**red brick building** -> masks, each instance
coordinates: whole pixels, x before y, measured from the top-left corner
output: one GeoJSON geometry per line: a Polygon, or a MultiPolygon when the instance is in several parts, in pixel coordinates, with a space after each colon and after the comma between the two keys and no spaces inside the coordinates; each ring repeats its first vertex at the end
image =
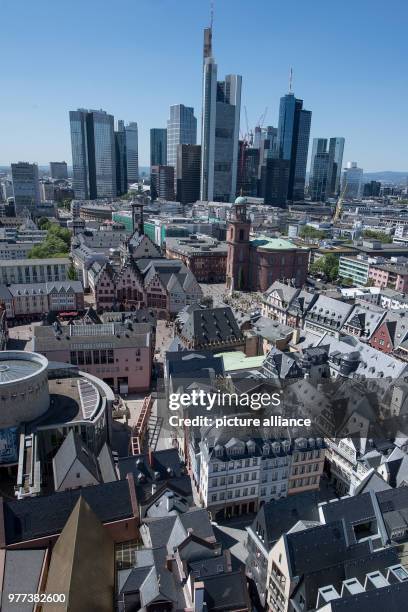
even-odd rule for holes
{"type": "Polygon", "coordinates": [[[277,280],[290,281],[296,287],[301,287],[306,281],[309,263],[309,249],[297,246],[285,238],[272,238],[260,235],[253,239],[249,239],[250,229],[250,221],[247,216],[246,205],[246,198],[238,196],[232,208],[227,230],[227,274],[226,278],[227,288],[234,290],[265,291],[277,280]]]}

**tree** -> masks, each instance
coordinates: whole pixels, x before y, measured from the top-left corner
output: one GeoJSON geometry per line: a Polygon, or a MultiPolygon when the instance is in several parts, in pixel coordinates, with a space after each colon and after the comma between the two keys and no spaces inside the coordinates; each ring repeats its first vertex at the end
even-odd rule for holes
{"type": "Polygon", "coordinates": [[[391,243],[392,241],[391,237],[387,234],[383,232],[375,230],[367,230],[363,231],[363,237],[366,238],[378,240],[383,243],[391,243]]]}
{"type": "Polygon", "coordinates": [[[51,223],[48,218],[44,217],[41,217],[38,222],[38,228],[41,230],[48,230],[51,224],[51,223]]]}
{"type": "Polygon", "coordinates": [[[308,225],[304,225],[300,230],[299,236],[302,238],[308,239],[306,238],[315,239],[323,239],[327,237],[327,233],[325,231],[319,230],[313,227],[308,225]]]}
{"type": "Polygon", "coordinates": [[[323,274],[330,280],[335,280],[338,276],[339,260],[334,254],[330,253],[321,257],[311,265],[310,269],[311,273],[316,274],[323,274]]]}
{"type": "Polygon", "coordinates": [[[71,235],[68,229],[62,228],[57,223],[52,223],[47,220],[48,224],[47,227],[44,221],[43,225],[47,230],[47,235],[43,243],[35,246],[29,253],[29,258],[65,257],[69,255],[71,240],[71,235]]]}

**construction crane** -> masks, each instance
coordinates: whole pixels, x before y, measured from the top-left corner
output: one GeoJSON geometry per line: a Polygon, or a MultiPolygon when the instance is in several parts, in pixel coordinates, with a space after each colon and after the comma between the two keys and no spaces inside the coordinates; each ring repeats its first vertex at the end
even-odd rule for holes
{"type": "Polygon", "coordinates": [[[345,183],[336,204],[333,217],[333,222],[337,222],[341,217],[343,208],[342,204],[347,191],[347,183],[345,183]]]}

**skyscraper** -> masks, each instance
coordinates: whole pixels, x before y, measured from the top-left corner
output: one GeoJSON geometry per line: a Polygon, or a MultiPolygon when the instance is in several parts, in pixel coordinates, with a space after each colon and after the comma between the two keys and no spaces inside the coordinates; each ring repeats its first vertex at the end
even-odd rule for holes
{"type": "Polygon", "coordinates": [[[330,197],[334,197],[340,194],[340,190],[341,172],[342,168],[345,139],[342,137],[332,137],[329,142],[329,158],[330,156],[329,167],[328,188],[327,195],[330,197]]]}
{"type": "Polygon", "coordinates": [[[177,170],[176,180],[177,192],[176,199],[183,204],[188,204],[196,202],[200,196],[200,172],[201,150],[201,146],[197,145],[179,144],[177,148],[177,162],[176,166],[177,170]]]}
{"type": "Polygon", "coordinates": [[[356,162],[348,162],[346,167],[344,170],[343,178],[342,191],[344,191],[344,197],[349,198],[360,198],[362,194],[363,184],[363,169],[358,167],[356,162]]]}
{"type": "Polygon", "coordinates": [[[150,131],[150,166],[161,165],[167,165],[167,129],[163,128],[152,128],[150,131]]]}
{"type": "Polygon", "coordinates": [[[31,164],[27,162],[11,163],[12,178],[14,198],[15,212],[17,217],[26,209],[31,213],[35,213],[35,209],[40,203],[40,194],[38,170],[37,164],[31,164]]]}
{"type": "Polygon", "coordinates": [[[327,197],[328,180],[329,170],[329,161],[330,163],[329,153],[327,150],[327,139],[321,138],[313,138],[313,144],[311,160],[311,166],[309,184],[309,191],[312,201],[325,201],[327,197]]]}
{"type": "Polygon", "coordinates": [[[239,141],[238,169],[237,174],[237,192],[243,196],[256,197],[258,192],[258,174],[260,154],[259,148],[252,147],[248,147],[244,141],[239,141]]]}
{"type": "Polygon", "coordinates": [[[287,199],[292,201],[297,200],[302,200],[304,197],[304,192],[308,151],[312,111],[303,110],[303,100],[295,98],[294,93],[289,93],[282,97],[280,101],[278,132],[278,158],[290,161],[290,169],[287,199]]]}
{"type": "Polygon", "coordinates": [[[197,120],[194,114],[194,109],[191,107],[187,107],[182,104],[170,106],[170,117],[167,123],[167,165],[172,166],[176,169],[177,157],[177,146],[180,144],[196,144],[197,134],[197,120]]]}
{"type": "Polygon", "coordinates": [[[151,185],[151,198],[153,201],[159,198],[172,201],[175,198],[174,187],[175,182],[174,177],[174,166],[155,166],[151,167],[151,175],[150,179],[151,185]]]}
{"type": "Polygon", "coordinates": [[[51,178],[55,179],[60,180],[60,179],[65,180],[68,178],[67,163],[64,161],[60,162],[50,162],[50,174],[51,178]]]}
{"type": "Polygon", "coordinates": [[[126,144],[126,151],[127,173],[127,181],[129,185],[138,181],[139,177],[138,154],[138,126],[136,122],[130,122],[125,126],[126,144]]]}
{"type": "Polygon", "coordinates": [[[264,163],[260,167],[260,175],[258,195],[264,199],[264,203],[273,206],[282,208],[286,208],[290,167],[290,161],[286,160],[270,157],[265,159],[264,163]]]}
{"type": "Polygon", "coordinates": [[[242,76],[236,75],[227,75],[224,81],[217,82],[217,66],[212,54],[212,28],[206,28],[204,34],[203,68],[202,116],[201,139],[202,152],[200,196],[202,200],[232,201],[235,197],[237,177],[239,132],[242,76]]]}
{"type": "Polygon", "coordinates": [[[117,195],[122,195],[126,193],[128,185],[127,176],[127,167],[126,144],[126,134],[123,120],[118,120],[118,129],[115,133],[115,145],[116,167],[116,173],[117,195]]]}
{"type": "Polygon", "coordinates": [[[327,198],[337,196],[340,188],[340,178],[345,138],[338,137],[330,138],[329,144],[329,148],[327,148],[328,143],[327,139],[319,138],[313,140],[309,186],[309,191],[312,201],[320,201],[324,202],[327,198]]]}
{"type": "Polygon", "coordinates": [[[108,198],[117,196],[114,126],[114,117],[103,111],[79,109],[75,111],[70,111],[71,140],[72,152],[73,180],[73,187],[76,199],[82,199],[108,198]]]}

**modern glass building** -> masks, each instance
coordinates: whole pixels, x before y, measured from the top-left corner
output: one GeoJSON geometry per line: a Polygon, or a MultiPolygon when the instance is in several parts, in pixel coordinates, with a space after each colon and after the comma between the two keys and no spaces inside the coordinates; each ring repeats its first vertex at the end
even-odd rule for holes
{"type": "Polygon", "coordinates": [[[31,164],[27,162],[20,162],[16,163],[12,163],[11,167],[13,188],[15,211],[17,217],[26,209],[32,214],[40,203],[40,194],[38,170],[37,164],[31,164]]]}
{"type": "Polygon", "coordinates": [[[312,111],[303,110],[303,100],[295,98],[294,93],[289,93],[282,97],[280,101],[278,132],[278,158],[290,161],[290,170],[287,199],[292,201],[304,199],[304,192],[308,151],[312,111]]]}
{"type": "Polygon", "coordinates": [[[363,170],[357,166],[357,162],[348,162],[346,167],[344,171],[342,189],[344,192],[344,196],[348,198],[360,198],[362,194],[363,184],[363,170]]]}
{"type": "Polygon", "coordinates": [[[118,120],[118,131],[115,131],[115,144],[116,166],[117,195],[122,195],[126,193],[128,184],[127,177],[127,167],[126,144],[126,134],[123,120],[118,120]]]}
{"type": "Polygon", "coordinates": [[[176,200],[184,204],[196,203],[200,196],[200,172],[201,150],[201,146],[197,145],[179,144],[177,150],[178,155],[176,168],[177,168],[176,182],[176,200]]]}
{"type": "Polygon", "coordinates": [[[67,163],[64,161],[60,162],[50,162],[50,174],[51,178],[59,180],[64,180],[68,179],[68,176],[67,163]]]}
{"type": "Polygon", "coordinates": [[[317,201],[324,202],[327,196],[327,192],[329,168],[329,153],[327,150],[327,139],[321,138],[314,138],[313,143],[311,161],[311,166],[309,184],[309,193],[312,201],[317,201]]]}
{"type": "Polygon", "coordinates": [[[217,81],[217,65],[212,55],[212,35],[211,28],[206,28],[204,35],[202,113],[201,140],[202,149],[200,199],[208,201],[213,200],[231,202],[235,200],[237,179],[239,138],[240,112],[242,77],[238,75],[227,75],[224,81],[217,81]]]}
{"type": "Polygon", "coordinates": [[[177,146],[180,144],[196,144],[197,134],[197,120],[194,114],[194,108],[185,106],[181,104],[170,106],[170,117],[167,123],[167,165],[176,168],[177,160],[177,146]]]}
{"type": "Polygon", "coordinates": [[[152,128],[150,131],[150,166],[161,165],[167,165],[167,129],[163,128],[152,128]]]}
{"type": "Polygon", "coordinates": [[[125,126],[126,144],[126,151],[127,173],[127,181],[128,185],[137,182],[139,178],[138,153],[138,126],[136,122],[130,122],[125,126]]]}
{"type": "Polygon", "coordinates": [[[70,113],[73,178],[73,187],[76,199],[90,199],[116,197],[117,193],[116,180],[116,164],[114,126],[114,117],[102,110],[93,110],[79,109],[70,113]]]}
{"type": "Polygon", "coordinates": [[[328,189],[327,193],[329,197],[334,197],[340,194],[341,175],[343,160],[343,156],[345,141],[344,137],[332,137],[329,142],[329,156],[330,158],[329,165],[328,189]]]}

